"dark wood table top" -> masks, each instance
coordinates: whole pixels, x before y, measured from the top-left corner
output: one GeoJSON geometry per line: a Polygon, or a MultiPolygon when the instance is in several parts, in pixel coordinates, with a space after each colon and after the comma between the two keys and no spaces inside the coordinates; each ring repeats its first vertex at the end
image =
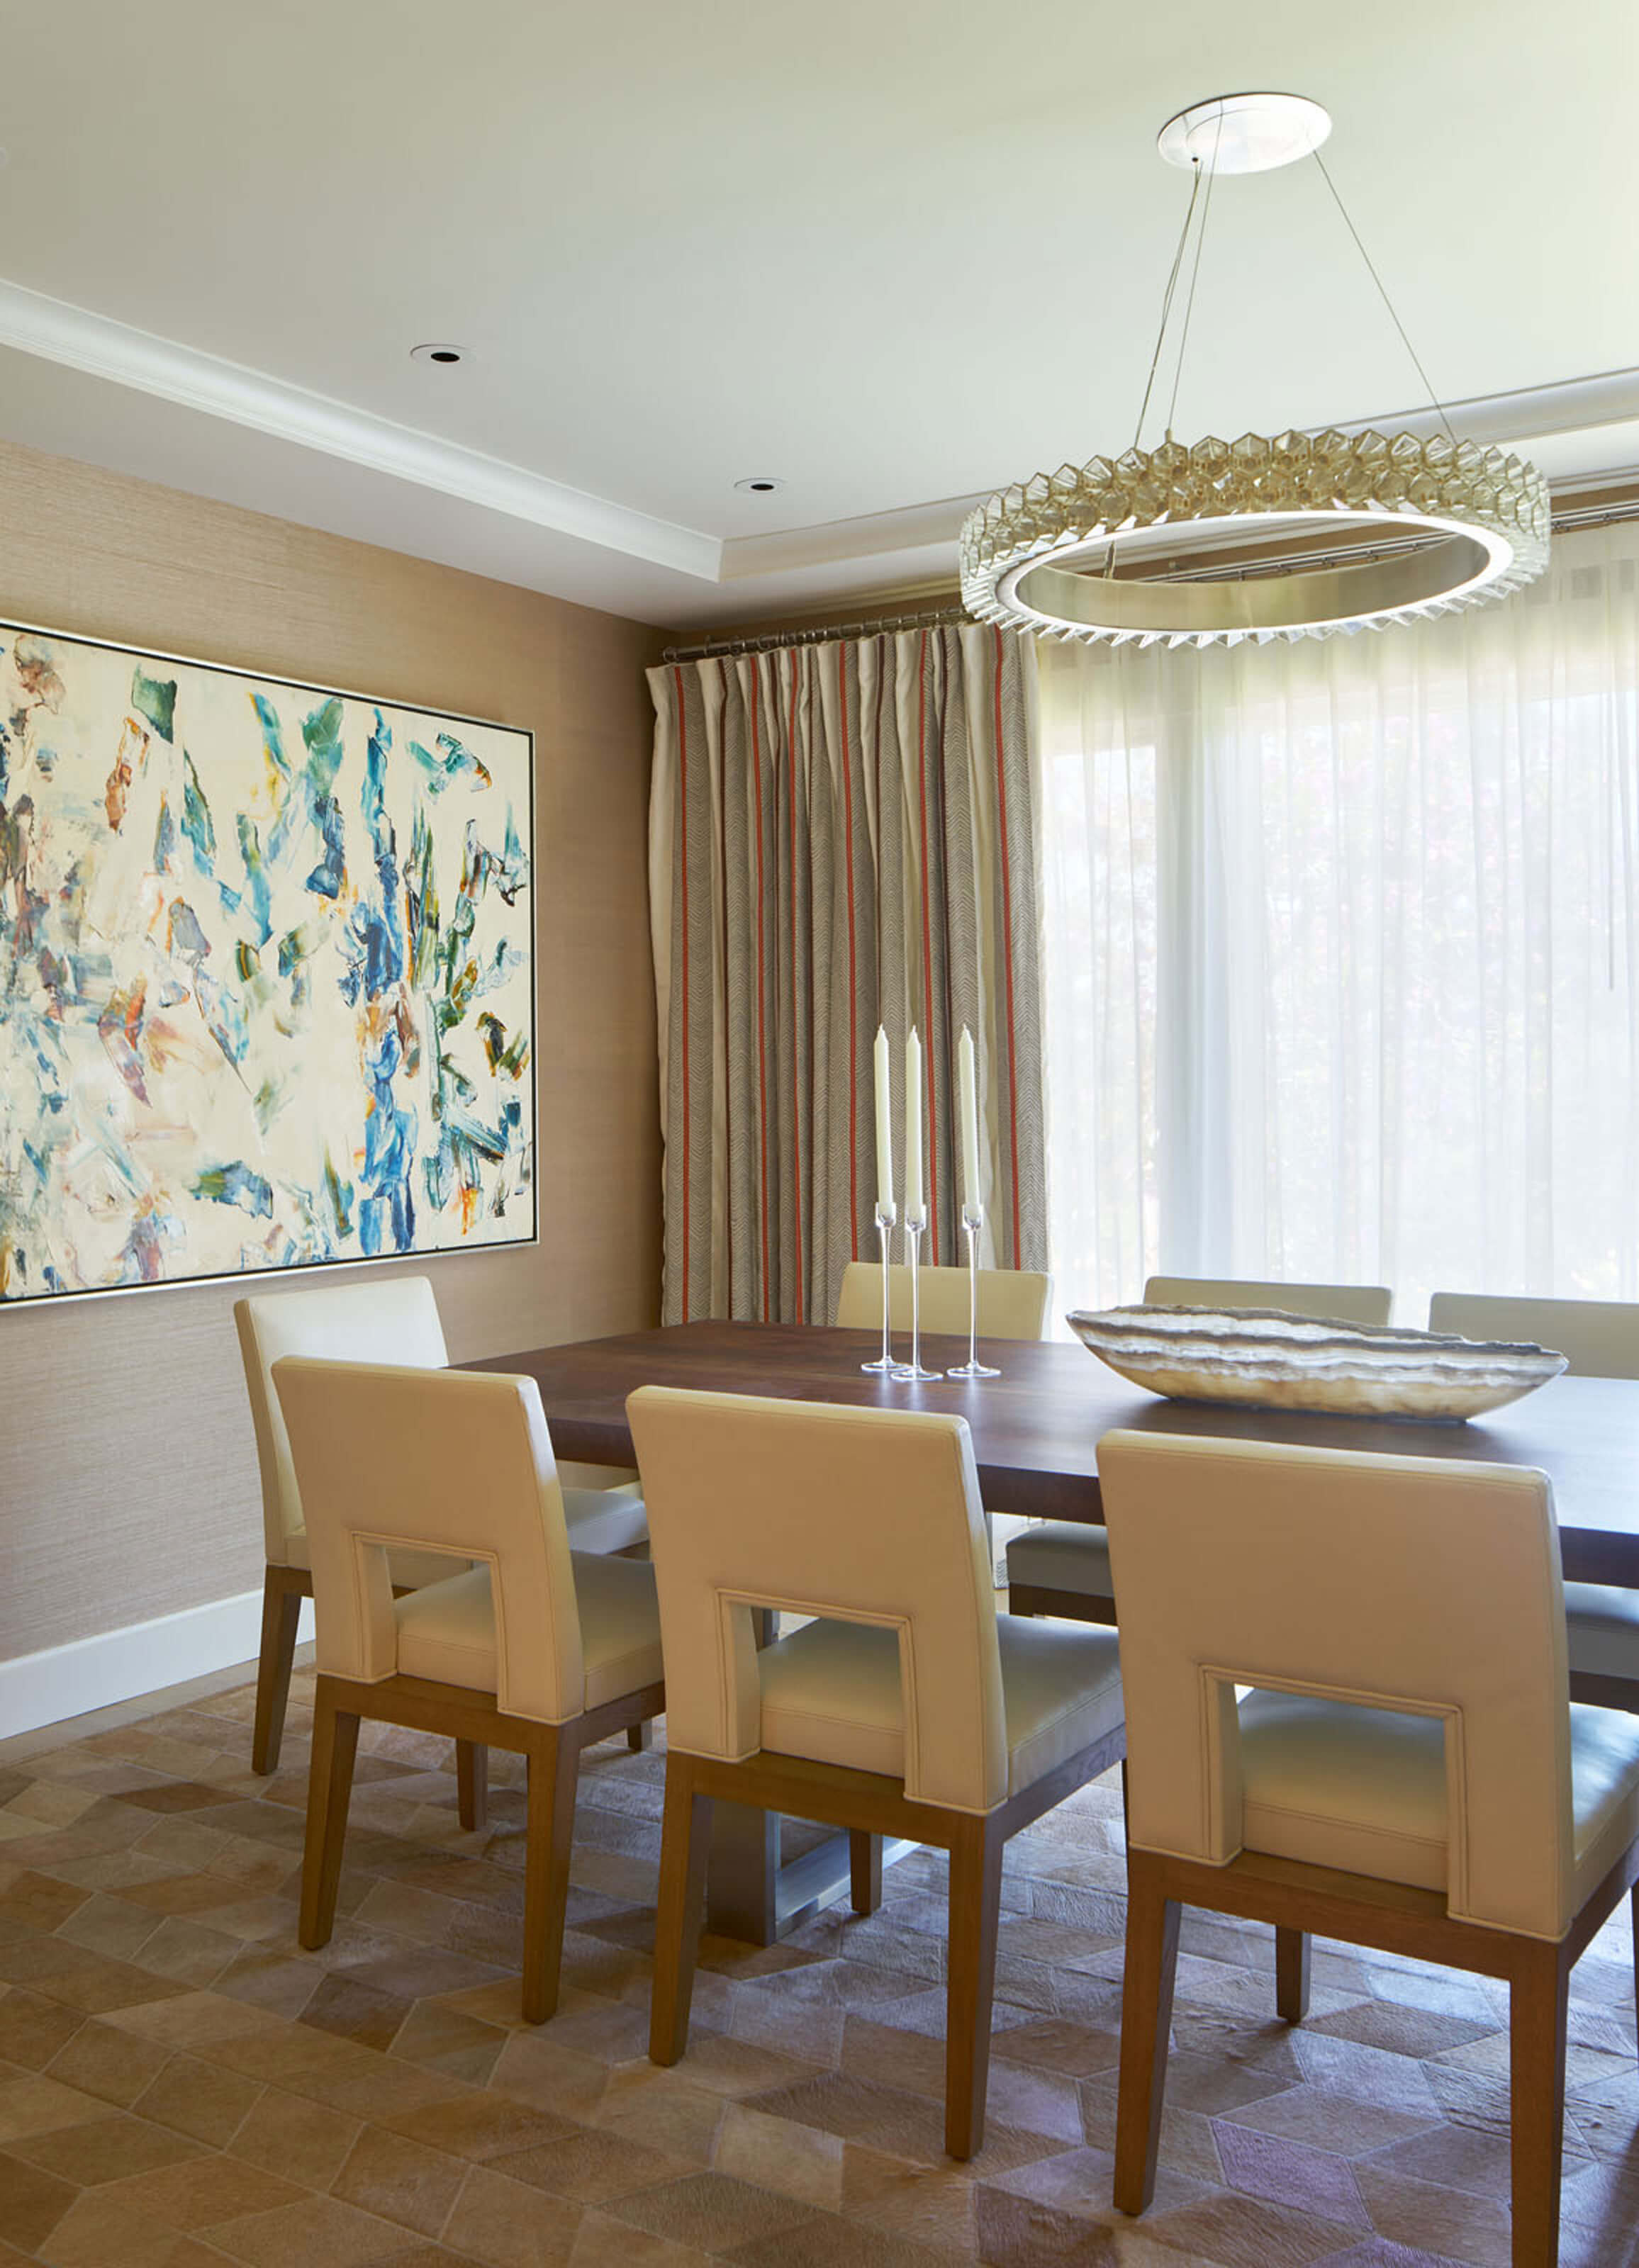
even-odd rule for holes
{"type": "MultiPolygon", "coordinates": [[[[822,1402],[958,1412],[969,1422],[986,1504],[995,1511],[1085,1522],[1100,1520],[1096,1444],[1115,1426],[1531,1466],[1544,1469],[1554,1485],[1567,1578],[1639,1587],[1639,1381],[1563,1377],[1492,1416],[1456,1425],[1289,1415],[1164,1401],[1125,1383],[1078,1344],[981,1341],[981,1353],[1003,1373],[993,1381],[900,1385],[862,1373],[859,1365],[878,1350],[878,1334],[823,1328],[705,1322],[492,1358],[469,1367],[525,1373],[536,1379],[558,1456],[587,1463],[631,1463],[624,1396],[640,1383],[822,1402]]],[[[922,1344],[929,1368],[966,1359],[966,1341],[928,1336],[922,1344]]]]}

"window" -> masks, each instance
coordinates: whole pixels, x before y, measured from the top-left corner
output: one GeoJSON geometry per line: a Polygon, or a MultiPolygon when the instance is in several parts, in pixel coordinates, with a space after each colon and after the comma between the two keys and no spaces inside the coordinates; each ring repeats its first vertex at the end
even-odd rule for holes
{"type": "Polygon", "coordinates": [[[1148,1271],[1379,1282],[1393,1286],[1400,1320],[1421,1322],[1432,1288],[1639,1299],[1639,527],[1629,525],[1562,537],[1543,582],[1503,606],[1379,634],[1226,651],[1040,649],[1052,1259],[1066,1306],[1137,1298],[1148,1271]]]}

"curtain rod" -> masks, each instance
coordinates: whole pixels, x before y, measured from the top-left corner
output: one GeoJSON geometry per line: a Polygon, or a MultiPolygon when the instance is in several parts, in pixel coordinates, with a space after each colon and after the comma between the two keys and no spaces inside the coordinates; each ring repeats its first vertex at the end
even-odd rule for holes
{"type": "MultiPolygon", "coordinates": [[[[959,626],[973,620],[960,605],[814,628],[707,641],[664,649],[661,660],[671,663],[788,649],[811,644],[923,628],[959,626]]],[[[1180,582],[1215,579],[1247,579],[1279,572],[1297,559],[1313,567],[1370,561],[1416,548],[1425,539],[1408,535],[1370,546],[1345,547],[1335,549],[1272,553],[1227,571],[1207,566],[1178,570],[1165,579],[1180,582]]],[[[1610,502],[1569,508],[1553,514],[1553,527],[1559,532],[1583,530],[1639,519],[1639,495],[1610,502]]]]}
{"type": "Polygon", "coordinates": [[[960,605],[852,622],[831,624],[816,628],[714,640],[663,650],[662,659],[667,664],[739,653],[760,652],[896,631],[963,624],[972,620],[960,605]]]}

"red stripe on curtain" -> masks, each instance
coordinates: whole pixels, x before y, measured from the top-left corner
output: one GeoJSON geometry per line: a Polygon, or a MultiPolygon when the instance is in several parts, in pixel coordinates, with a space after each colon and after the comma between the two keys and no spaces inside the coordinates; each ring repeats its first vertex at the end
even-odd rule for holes
{"type": "Polygon", "coordinates": [[[848,1032],[849,1035],[848,1149],[851,1257],[858,1259],[857,1124],[857,975],[852,766],[845,666],[849,649],[839,644],[837,649],[845,813],[845,844],[848,941],[848,1032]]]}
{"type": "Polygon", "coordinates": [[[757,1034],[762,1306],[764,1322],[771,1320],[770,1300],[765,961],[764,917],[765,897],[764,820],[761,785],[760,709],[760,661],[756,655],[751,656],[753,776],[757,849],[757,1034]]]}
{"type": "Polygon", "coordinates": [[[801,663],[794,656],[787,745],[789,754],[791,873],[790,878],[791,979],[794,1125],[794,1212],[796,1282],[796,1322],[806,1321],[802,1227],[803,1189],[801,1127],[801,1029],[798,1018],[797,828],[796,714],[797,709],[797,676],[801,663]]]}
{"type": "MultiPolygon", "coordinates": [[[[729,966],[729,919],[727,893],[720,887],[713,893],[719,902],[717,933],[720,945],[726,1004],[729,966]]],[[[718,802],[718,835],[719,872],[727,873],[727,822],[728,787],[725,770],[718,802]]],[[[734,1279],[735,1216],[736,1209],[731,1200],[723,1209],[724,1262],[727,1281],[732,1288],[734,1279]]],[[[734,1081],[726,1079],[723,1089],[724,1131],[724,1158],[733,1159],[734,1081]]],[[[720,665],[720,679],[726,677],[730,666],[726,660],[720,665]]]]}
{"type": "Polygon", "coordinates": [[[931,879],[927,810],[926,712],[927,631],[919,632],[918,708],[919,792],[925,1004],[923,1061],[926,1068],[927,1142],[929,1159],[928,1199],[926,1210],[932,1226],[931,1262],[937,1266],[939,1255],[938,1152],[934,1111],[934,1053],[935,1042],[932,982],[931,879]]]}
{"type": "Polygon", "coordinates": [[[1018,1266],[1022,1243],[1018,1162],[1018,1108],[1012,927],[1012,903],[1008,803],[1003,737],[1002,696],[1002,631],[994,628],[993,727],[997,775],[1003,922],[1001,949],[1007,1008],[1010,1148],[1008,1163],[1012,1204],[1013,1264],[1018,1266]]]}
{"type": "Polygon", "coordinates": [[[682,1075],[683,1099],[683,1260],[682,1320],[690,1320],[690,1139],[692,1115],[690,1072],[689,844],[688,812],[688,745],[683,667],[674,667],[679,740],[679,791],[682,843],[682,1075]]]}

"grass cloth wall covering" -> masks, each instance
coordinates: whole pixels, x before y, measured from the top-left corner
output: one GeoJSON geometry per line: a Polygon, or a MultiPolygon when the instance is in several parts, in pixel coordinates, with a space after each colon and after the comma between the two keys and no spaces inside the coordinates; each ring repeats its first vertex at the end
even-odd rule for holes
{"type": "MultiPolygon", "coordinates": [[[[116,644],[196,656],[262,675],[365,689],[447,717],[487,717],[535,733],[534,939],[538,976],[538,1245],[410,1260],[431,1273],[455,1357],[637,1327],[658,1319],[659,1221],[653,996],[645,874],[650,714],[642,674],[661,642],[649,629],[523,590],[21,448],[0,446],[0,620],[54,624],[116,644]]],[[[232,1282],[0,1309],[0,1661],[247,1590],[261,1579],[255,1459],[232,1323],[232,1282]]]]}

